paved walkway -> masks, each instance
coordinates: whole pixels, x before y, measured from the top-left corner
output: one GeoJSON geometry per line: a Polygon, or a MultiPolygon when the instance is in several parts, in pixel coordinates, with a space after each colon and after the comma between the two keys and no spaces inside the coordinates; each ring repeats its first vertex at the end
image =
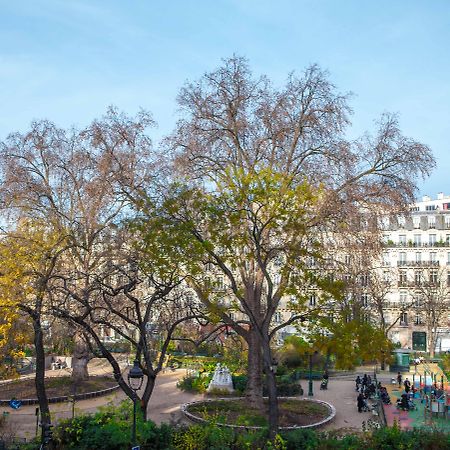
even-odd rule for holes
{"type": "MultiPolygon", "coordinates": [[[[314,381],[314,398],[324,400],[336,406],[337,413],[334,421],[323,428],[329,430],[333,429],[360,430],[363,422],[371,418],[371,413],[358,413],[356,406],[356,395],[353,378],[349,379],[335,379],[331,378],[328,387],[328,391],[320,391],[320,381],[314,381]]],[[[183,369],[179,369],[175,371],[167,371],[158,376],[157,383],[148,408],[148,416],[157,423],[168,422],[186,422],[180,411],[180,405],[184,403],[205,398],[201,395],[195,395],[181,391],[176,386],[177,381],[187,372],[183,369]]],[[[8,414],[8,426],[20,437],[33,438],[36,432],[36,406],[24,406],[17,410],[13,410],[8,407],[0,407],[0,415],[5,410],[8,414]]],[[[117,404],[127,397],[119,390],[113,394],[103,397],[75,402],[75,414],[95,413],[100,406],[110,403],[117,404]]],[[[50,407],[54,422],[72,416],[72,403],[67,403],[51,404],[50,407]]],[[[107,366],[100,364],[93,371],[97,374],[105,374],[109,372],[107,366]]],[[[301,380],[305,394],[308,390],[308,380],[301,380]]]]}
{"type": "MultiPolygon", "coordinates": [[[[364,422],[373,417],[371,412],[358,413],[356,406],[355,375],[350,375],[337,378],[330,378],[327,391],[319,390],[320,381],[314,381],[314,398],[326,401],[335,406],[337,413],[334,421],[323,428],[326,430],[343,429],[347,431],[361,430],[364,422]]],[[[181,391],[176,386],[177,381],[186,373],[185,369],[178,369],[174,371],[167,371],[158,376],[156,386],[148,407],[148,417],[157,423],[166,422],[184,422],[179,406],[184,403],[205,398],[201,395],[195,395],[181,391]]],[[[10,429],[20,436],[30,438],[34,437],[36,430],[36,406],[23,406],[17,411],[7,407],[0,407],[0,414],[8,412],[8,422],[10,429]]],[[[390,425],[396,419],[402,427],[415,426],[423,413],[423,409],[409,413],[395,410],[395,397],[400,396],[401,392],[391,383],[392,377],[396,375],[388,372],[383,372],[378,375],[378,380],[389,388],[394,406],[386,408],[386,414],[390,425]]],[[[108,396],[75,402],[75,414],[88,413],[95,413],[100,406],[110,403],[117,404],[127,397],[119,390],[108,396]]],[[[72,417],[72,403],[67,403],[49,405],[55,422],[62,418],[72,417]]],[[[94,375],[104,375],[112,373],[109,364],[104,361],[92,361],[89,367],[90,373],[94,375]]],[[[357,374],[372,373],[369,367],[358,369],[357,374]]],[[[305,393],[308,393],[308,380],[300,380],[305,393]]],[[[48,371],[49,376],[62,375],[62,371],[48,371]]]]}

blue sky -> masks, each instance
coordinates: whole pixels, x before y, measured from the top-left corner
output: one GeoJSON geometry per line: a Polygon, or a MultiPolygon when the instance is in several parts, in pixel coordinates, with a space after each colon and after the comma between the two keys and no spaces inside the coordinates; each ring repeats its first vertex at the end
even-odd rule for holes
{"type": "Polygon", "coordinates": [[[384,110],[398,113],[404,133],[431,146],[439,164],[431,178],[420,184],[420,193],[434,196],[441,191],[450,195],[448,176],[450,172],[449,132],[450,116],[450,0],[436,0],[430,2],[411,0],[384,1],[338,0],[170,0],[163,1],[141,0],[116,1],[110,0],[0,0],[0,140],[13,130],[25,131],[33,119],[47,118],[62,126],[84,125],[104,113],[108,105],[113,104],[131,114],[142,107],[151,111],[159,125],[155,138],[169,132],[176,119],[176,94],[185,81],[198,78],[201,74],[218,66],[221,59],[235,53],[247,57],[255,73],[265,73],[277,83],[282,83],[290,71],[300,72],[309,64],[316,63],[330,72],[330,78],[342,92],[352,91],[355,95],[351,103],[354,110],[352,137],[373,128],[373,123],[384,110]]]}

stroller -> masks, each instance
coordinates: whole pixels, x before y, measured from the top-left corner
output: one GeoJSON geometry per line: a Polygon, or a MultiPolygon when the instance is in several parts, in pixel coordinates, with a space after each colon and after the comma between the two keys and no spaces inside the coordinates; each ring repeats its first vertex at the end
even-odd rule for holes
{"type": "Polygon", "coordinates": [[[405,411],[412,410],[416,410],[417,408],[416,404],[405,394],[403,394],[401,398],[398,400],[396,405],[397,409],[401,409],[405,411]]]}
{"type": "Polygon", "coordinates": [[[320,390],[327,390],[328,383],[328,379],[324,378],[323,378],[320,385],[320,390]]]}

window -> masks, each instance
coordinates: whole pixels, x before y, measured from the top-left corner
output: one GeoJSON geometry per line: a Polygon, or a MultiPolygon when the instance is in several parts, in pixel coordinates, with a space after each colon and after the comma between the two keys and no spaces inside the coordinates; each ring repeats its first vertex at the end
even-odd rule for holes
{"type": "Polygon", "coordinates": [[[429,278],[429,282],[432,284],[437,284],[438,280],[438,274],[437,270],[430,270],[429,278]]]}
{"type": "Polygon", "coordinates": [[[390,274],[388,270],[384,270],[386,271],[383,271],[383,280],[385,283],[389,283],[390,281],[390,274]]]}
{"type": "Polygon", "coordinates": [[[415,308],[420,308],[422,305],[422,297],[419,293],[414,299],[414,304],[415,308]]]}
{"type": "Polygon", "coordinates": [[[378,224],[379,228],[384,229],[388,229],[389,225],[389,217],[385,216],[383,216],[378,219],[378,224]]]}
{"type": "Polygon", "coordinates": [[[280,312],[276,312],[274,316],[274,319],[275,323],[281,323],[282,319],[281,313],[280,312]]]}
{"type": "Polygon", "coordinates": [[[422,258],[422,254],[421,252],[417,252],[416,251],[415,256],[416,265],[419,266],[421,265],[422,258]]]}
{"type": "Polygon", "coordinates": [[[407,315],[407,313],[403,312],[400,315],[400,325],[403,326],[407,326],[408,322],[407,315]]]}
{"type": "Polygon", "coordinates": [[[363,286],[367,286],[369,281],[369,276],[366,274],[359,276],[360,285],[363,286]]]}
{"type": "Polygon", "coordinates": [[[413,219],[413,227],[416,229],[420,228],[420,217],[418,216],[414,216],[413,219]]]}
{"type": "Polygon", "coordinates": [[[316,304],[316,294],[311,294],[309,298],[309,305],[311,306],[315,306],[316,304]]]}
{"type": "Polygon", "coordinates": [[[414,246],[419,247],[421,246],[421,235],[419,234],[414,234],[414,246]]]}
{"type": "Polygon", "coordinates": [[[312,268],[316,267],[316,263],[315,258],[310,256],[310,257],[307,258],[307,266],[308,268],[312,268]]]}
{"type": "Polygon", "coordinates": [[[407,276],[406,271],[403,270],[399,272],[399,283],[402,287],[402,285],[406,285],[407,281],[407,276]]]}
{"type": "Polygon", "coordinates": [[[399,296],[399,301],[402,306],[405,306],[407,301],[407,294],[405,293],[400,293],[399,296]]]}
{"type": "Polygon", "coordinates": [[[435,252],[430,252],[430,262],[433,263],[437,263],[437,253],[435,252]]]}
{"type": "Polygon", "coordinates": [[[363,293],[361,296],[361,302],[362,306],[367,307],[369,303],[369,295],[367,293],[363,293]]]}
{"type": "Polygon", "coordinates": [[[450,229],[450,215],[446,215],[445,218],[445,228],[450,229]]]}
{"type": "Polygon", "coordinates": [[[422,271],[415,271],[414,275],[415,279],[414,277],[415,284],[418,286],[421,285],[422,281],[422,271]]]}
{"type": "Polygon", "coordinates": [[[223,276],[218,276],[216,282],[216,286],[218,290],[223,290],[224,288],[224,280],[223,276]]]}
{"type": "Polygon", "coordinates": [[[404,228],[405,226],[406,221],[404,216],[399,216],[398,219],[398,224],[400,228],[404,228]]]}
{"type": "Polygon", "coordinates": [[[429,244],[430,246],[434,246],[436,243],[436,234],[430,234],[429,237],[429,244]]]}
{"type": "Polygon", "coordinates": [[[436,224],[436,217],[434,216],[428,216],[428,227],[431,228],[435,228],[436,224]]]}
{"type": "Polygon", "coordinates": [[[422,323],[422,322],[421,318],[419,314],[416,314],[414,323],[416,324],[414,325],[421,325],[422,323]]]}
{"type": "Polygon", "coordinates": [[[437,209],[436,205],[427,205],[425,209],[427,210],[425,211],[433,211],[437,209]]]}
{"type": "Polygon", "coordinates": [[[351,259],[350,255],[345,255],[345,264],[348,265],[351,263],[351,259]]]}
{"type": "Polygon", "coordinates": [[[404,234],[400,235],[399,234],[399,238],[398,243],[401,245],[406,245],[406,235],[402,235],[404,234]]]}
{"type": "Polygon", "coordinates": [[[391,338],[393,343],[398,344],[396,343],[400,344],[400,333],[397,331],[393,332],[392,333],[391,338]]]}
{"type": "Polygon", "coordinates": [[[400,252],[399,255],[399,265],[402,266],[406,265],[406,252],[400,252]]]}

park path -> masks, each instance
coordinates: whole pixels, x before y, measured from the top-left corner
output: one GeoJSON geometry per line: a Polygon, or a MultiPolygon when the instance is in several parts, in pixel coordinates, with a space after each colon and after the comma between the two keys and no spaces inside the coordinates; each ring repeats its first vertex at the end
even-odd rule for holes
{"type": "MultiPolygon", "coordinates": [[[[195,395],[180,391],[176,386],[177,381],[185,375],[186,371],[182,368],[177,370],[163,372],[158,376],[154,391],[148,408],[149,418],[158,423],[171,421],[173,416],[173,420],[181,420],[180,404],[202,398],[202,395],[195,395]]],[[[7,423],[6,427],[9,434],[24,438],[31,439],[36,435],[36,405],[29,406],[22,406],[18,411],[6,406],[0,406],[0,414],[7,416],[7,423]]],[[[76,401],[75,406],[75,415],[91,413],[95,413],[99,407],[109,404],[118,404],[127,397],[120,389],[109,395],[92,399],[76,401]]],[[[50,405],[52,420],[55,424],[62,419],[72,417],[73,411],[73,403],[58,403],[50,405]]],[[[111,373],[107,364],[95,362],[89,367],[90,375],[106,375],[111,373]]],[[[68,375],[68,370],[47,371],[49,376],[68,375]]],[[[1,385],[0,387],[0,398],[1,396],[1,385]]]]}
{"type": "MultiPolygon", "coordinates": [[[[372,417],[370,412],[357,413],[354,375],[342,379],[330,378],[328,390],[324,391],[319,390],[320,381],[314,381],[314,398],[326,401],[335,406],[337,412],[334,421],[325,426],[324,430],[344,429],[351,431],[361,430],[363,422],[372,417]]],[[[158,376],[156,385],[148,407],[148,417],[157,423],[168,422],[186,422],[180,411],[180,404],[204,398],[204,396],[183,392],[176,387],[176,382],[186,374],[186,369],[178,369],[173,371],[167,370],[158,376]]],[[[0,414],[7,412],[7,423],[12,432],[20,437],[33,438],[36,432],[36,418],[35,414],[36,406],[23,406],[17,411],[7,407],[0,407],[0,414]]],[[[110,395],[93,399],[78,401],[75,405],[75,414],[95,413],[100,407],[109,403],[118,404],[127,397],[120,389],[110,395]]],[[[55,421],[72,416],[72,403],[61,403],[49,405],[55,421]]],[[[94,361],[90,367],[90,374],[105,375],[111,372],[109,366],[102,361],[94,361]]],[[[302,379],[301,383],[306,395],[308,389],[308,381],[302,379]]],[[[49,371],[51,375],[57,375],[59,371],[49,371]]]]}

